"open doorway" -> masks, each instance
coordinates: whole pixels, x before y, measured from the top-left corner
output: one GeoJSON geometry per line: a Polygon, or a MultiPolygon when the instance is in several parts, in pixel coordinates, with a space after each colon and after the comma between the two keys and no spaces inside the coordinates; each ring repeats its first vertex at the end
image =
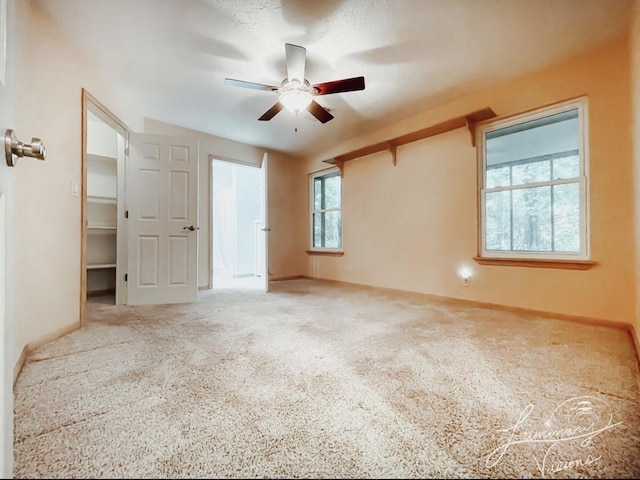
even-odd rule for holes
{"type": "Polygon", "coordinates": [[[265,220],[263,216],[264,188],[261,184],[263,180],[260,168],[213,158],[212,163],[212,285],[214,289],[226,288],[260,290],[265,289],[265,253],[264,230],[265,220]]]}
{"type": "Polygon", "coordinates": [[[126,304],[126,287],[124,275],[126,271],[126,260],[124,212],[124,185],[125,151],[129,131],[125,125],[85,90],[83,90],[83,214],[82,287],[81,312],[82,324],[87,320],[84,315],[86,302],[93,302],[111,304],[126,304]]]}

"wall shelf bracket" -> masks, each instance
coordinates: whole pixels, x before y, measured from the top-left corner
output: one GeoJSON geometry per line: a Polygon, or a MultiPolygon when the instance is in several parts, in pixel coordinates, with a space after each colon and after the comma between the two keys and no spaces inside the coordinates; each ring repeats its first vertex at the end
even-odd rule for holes
{"type": "Polygon", "coordinates": [[[391,142],[388,143],[388,148],[391,154],[394,167],[397,166],[397,148],[395,144],[391,142]]]}
{"type": "Polygon", "coordinates": [[[476,147],[476,137],[475,133],[476,129],[476,122],[475,122],[468,117],[465,117],[465,119],[466,125],[470,133],[472,147],[476,147]]]}

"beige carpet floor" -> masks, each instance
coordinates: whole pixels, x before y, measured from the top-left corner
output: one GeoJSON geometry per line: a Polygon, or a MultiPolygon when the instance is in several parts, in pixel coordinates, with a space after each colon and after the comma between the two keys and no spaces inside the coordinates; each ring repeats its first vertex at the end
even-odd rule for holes
{"type": "Polygon", "coordinates": [[[409,478],[635,478],[640,474],[640,400],[638,364],[628,331],[483,308],[417,295],[309,280],[274,282],[272,293],[236,290],[202,292],[198,304],[138,307],[118,307],[97,302],[89,304],[90,325],[32,352],[15,387],[15,476],[55,478],[409,478]]]}

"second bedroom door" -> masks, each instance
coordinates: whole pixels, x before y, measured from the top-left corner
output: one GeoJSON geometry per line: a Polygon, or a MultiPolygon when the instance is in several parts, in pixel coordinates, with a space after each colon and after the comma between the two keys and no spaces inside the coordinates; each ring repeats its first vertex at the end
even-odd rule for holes
{"type": "Polygon", "coordinates": [[[133,305],[193,302],[197,300],[198,170],[198,147],[197,140],[166,136],[131,133],[130,148],[126,176],[128,227],[127,303],[133,305]]]}

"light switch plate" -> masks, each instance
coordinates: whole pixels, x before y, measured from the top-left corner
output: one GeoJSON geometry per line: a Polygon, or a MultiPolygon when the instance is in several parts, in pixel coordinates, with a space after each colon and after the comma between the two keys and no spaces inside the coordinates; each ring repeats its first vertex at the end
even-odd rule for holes
{"type": "Polygon", "coordinates": [[[71,195],[75,197],[78,197],[79,193],[79,185],[77,182],[73,181],[71,183],[71,195]]]}

